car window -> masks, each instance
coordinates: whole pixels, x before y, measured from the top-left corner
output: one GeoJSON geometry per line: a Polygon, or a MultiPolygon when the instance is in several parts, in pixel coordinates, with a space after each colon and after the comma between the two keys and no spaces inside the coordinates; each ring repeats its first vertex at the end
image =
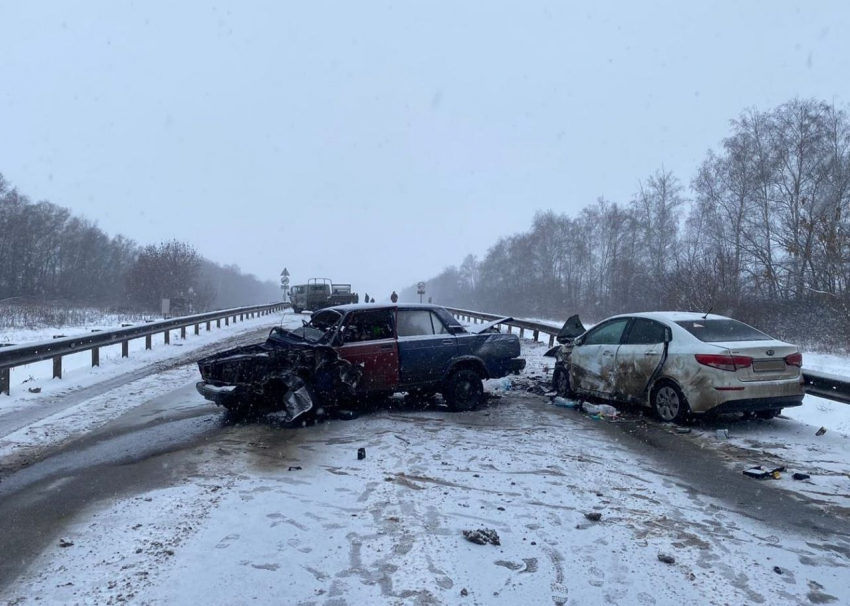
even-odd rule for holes
{"type": "Polygon", "coordinates": [[[394,338],[394,322],[393,318],[394,314],[392,309],[383,309],[379,310],[361,312],[353,314],[345,329],[344,339],[345,343],[389,339],[394,338]]]}
{"type": "Polygon", "coordinates": [[[443,323],[439,317],[436,313],[431,312],[433,326],[435,334],[441,335],[446,334],[451,334],[447,327],[443,323]]]}
{"type": "Polygon", "coordinates": [[[407,337],[429,335],[433,335],[434,331],[431,318],[431,312],[426,310],[398,310],[398,337],[407,337]]]}
{"type": "Polygon", "coordinates": [[[624,344],[642,345],[645,344],[656,344],[664,342],[666,327],[660,323],[655,321],[643,318],[637,318],[632,325],[626,338],[624,344]]]}
{"type": "Polygon", "coordinates": [[[754,328],[736,320],[728,319],[701,319],[699,320],[681,321],[675,322],[691,334],[704,342],[749,341],[772,340],[771,337],[754,328]]]}
{"type": "Polygon", "coordinates": [[[628,318],[622,318],[604,324],[590,331],[585,338],[583,342],[584,345],[610,345],[619,343],[623,332],[629,320],[628,318]]]}

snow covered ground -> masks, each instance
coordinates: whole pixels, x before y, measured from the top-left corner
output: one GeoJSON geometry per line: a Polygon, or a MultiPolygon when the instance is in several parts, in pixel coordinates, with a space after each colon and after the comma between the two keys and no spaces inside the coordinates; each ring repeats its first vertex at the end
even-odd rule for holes
{"type": "Polygon", "coordinates": [[[83,309],[57,310],[55,321],[45,322],[42,317],[30,320],[21,317],[26,310],[12,308],[8,306],[0,306],[0,316],[5,314],[18,317],[8,317],[0,319],[0,346],[11,344],[22,344],[49,340],[58,335],[71,337],[85,334],[95,330],[109,330],[127,323],[132,324],[139,324],[149,320],[161,319],[147,314],[109,312],[97,309],[81,308],[83,309]]]}
{"type": "Polygon", "coordinates": [[[399,409],[297,430],[262,425],[232,426],[215,443],[193,450],[191,467],[195,472],[175,486],[124,498],[109,499],[68,527],[57,547],[47,550],[3,596],[9,603],[74,604],[250,604],[265,603],[349,605],[372,604],[670,604],[794,604],[850,602],[847,556],[811,538],[786,534],[730,511],[724,504],[689,489],[656,464],[619,443],[602,438],[594,425],[530,396],[517,396],[471,414],[451,414],[438,410],[399,409]],[[476,545],[464,539],[462,531],[490,527],[499,534],[501,545],[476,545]],[[658,554],[674,556],[674,563],[660,562],[658,554]],[[357,459],[357,448],[366,448],[366,459],[357,459]]]}
{"type": "Polygon", "coordinates": [[[247,333],[262,332],[276,325],[299,326],[303,316],[288,311],[230,324],[209,332],[203,331],[197,336],[189,332],[185,341],[179,338],[179,330],[172,332],[171,345],[164,345],[162,335],[158,335],[152,350],[144,350],[144,338],[131,342],[130,358],[120,358],[120,346],[102,348],[100,367],[89,367],[90,355],[86,352],[65,358],[62,380],[50,378],[51,368],[49,361],[13,369],[11,396],[0,395],[0,462],[5,463],[29,459],[35,452],[63,443],[72,437],[90,431],[155,396],[198,379],[197,365],[185,361],[193,352],[221,343],[227,347],[231,340],[247,333]],[[75,394],[87,394],[87,390],[102,384],[111,385],[90,397],[74,398],[75,394]],[[30,418],[33,422],[15,422],[21,418],[30,418]],[[29,388],[41,389],[40,393],[30,393],[29,388]],[[132,379],[134,373],[138,373],[140,378],[132,379]],[[81,400],[69,406],[62,404],[81,400]],[[127,382],[120,380],[129,375],[127,382]]]}

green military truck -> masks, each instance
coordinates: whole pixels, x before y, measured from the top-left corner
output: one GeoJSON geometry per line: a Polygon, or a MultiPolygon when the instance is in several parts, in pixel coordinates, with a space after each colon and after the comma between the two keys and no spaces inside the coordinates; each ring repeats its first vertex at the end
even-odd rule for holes
{"type": "Polygon", "coordinates": [[[352,292],[351,284],[336,284],[326,278],[315,278],[308,280],[307,284],[293,286],[290,290],[290,300],[293,310],[297,313],[307,310],[312,312],[323,308],[359,302],[359,295],[352,292]]]}

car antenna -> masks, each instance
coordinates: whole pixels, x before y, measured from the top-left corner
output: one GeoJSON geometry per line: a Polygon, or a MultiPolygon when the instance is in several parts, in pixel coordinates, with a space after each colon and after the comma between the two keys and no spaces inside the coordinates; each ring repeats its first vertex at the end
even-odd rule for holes
{"type": "Polygon", "coordinates": [[[711,312],[713,310],[713,306],[711,306],[708,311],[704,314],[703,319],[707,319],[707,317],[711,312]]]}

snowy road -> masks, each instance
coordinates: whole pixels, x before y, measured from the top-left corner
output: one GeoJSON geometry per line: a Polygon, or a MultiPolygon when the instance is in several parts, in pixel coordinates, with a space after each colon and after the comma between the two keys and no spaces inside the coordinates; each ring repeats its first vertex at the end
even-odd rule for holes
{"type": "MultiPolygon", "coordinates": [[[[482,410],[458,415],[397,400],[393,409],[371,411],[352,421],[334,421],[300,429],[285,429],[270,422],[236,425],[194,393],[188,379],[39,461],[6,475],[0,484],[0,555],[0,597],[9,603],[85,604],[350,604],[773,604],[850,603],[850,522],[841,503],[783,489],[784,482],[760,482],[744,478],[730,450],[640,419],[608,424],[550,404],[546,398],[511,391],[482,410]],[[475,545],[463,539],[463,529],[495,528],[502,545],[475,545]],[[676,558],[673,564],[660,562],[659,552],[676,558]],[[584,516],[594,511],[602,515],[595,523],[584,516]],[[356,459],[360,447],[367,449],[365,460],[356,459]]],[[[791,421],[776,420],[763,425],[782,431],[791,421]]]]}

